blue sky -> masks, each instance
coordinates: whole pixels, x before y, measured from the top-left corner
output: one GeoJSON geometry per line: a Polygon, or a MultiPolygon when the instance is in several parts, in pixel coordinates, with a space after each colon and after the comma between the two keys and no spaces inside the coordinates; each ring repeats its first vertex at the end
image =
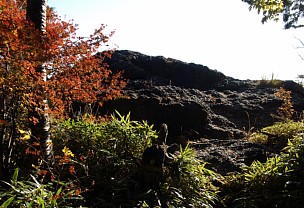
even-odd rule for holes
{"type": "Polygon", "coordinates": [[[248,11],[248,5],[239,0],[118,0],[48,0],[49,6],[53,7],[65,19],[73,19],[79,26],[78,35],[87,36],[102,24],[106,24],[108,31],[115,30],[115,34],[111,39],[111,43],[121,50],[125,49],[137,51],[149,55],[160,55],[181,60],[187,62],[191,62],[207,66],[211,69],[215,69],[229,76],[240,79],[251,79],[274,78],[286,80],[296,79],[298,74],[304,74],[304,60],[300,59],[299,54],[304,54],[304,49],[294,49],[301,44],[294,37],[304,40],[304,29],[283,30],[283,22],[270,22],[261,25],[261,17],[255,11],[248,11]]]}

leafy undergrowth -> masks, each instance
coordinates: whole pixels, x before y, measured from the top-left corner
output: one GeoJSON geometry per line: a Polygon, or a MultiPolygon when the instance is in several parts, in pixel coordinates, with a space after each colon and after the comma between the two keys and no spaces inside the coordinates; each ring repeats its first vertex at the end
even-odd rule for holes
{"type": "Polygon", "coordinates": [[[130,121],[130,114],[126,116],[122,116],[118,114],[118,119],[114,115],[109,122],[96,123],[88,118],[84,120],[73,121],[69,120],[62,122],[58,125],[55,135],[57,143],[54,144],[62,148],[67,145],[75,155],[79,155],[83,159],[82,163],[87,167],[88,171],[86,183],[89,180],[93,185],[89,191],[84,194],[88,206],[95,207],[160,207],[164,206],[175,207],[183,207],[191,205],[195,207],[211,207],[217,199],[218,189],[212,185],[211,181],[216,180],[219,176],[204,167],[204,163],[196,158],[196,154],[194,150],[189,147],[180,150],[170,155],[171,163],[164,167],[164,178],[158,189],[150,189],[142,185],[141,176],[141,158],[143,153],[146,148],[152,145],[152,141],[157,138],[157,132],[153,130],[153,126],[150,126],[145,122],[130,121]]]}
{"type": "MultiPolygon", "coordinates": [[[[168,153],[169,160],[165,162],[163,177],[158,187],[150,188],[143,185],[141,175],[141,158],[145,148],[150,147],[157,136],[157,132],[146,122],[131,121],[130,115],[122,116],[118,114],[107,120],[98,121],[89,115],[77,120],[62,120],[53,126],[53,136],[55,156],[55,165],[50,169],[37,164],[32,164],[33,168],[32,174],[18,174],[25,171],[20,169],[30,165],[24,165],[15,171],[10,182],[5,182],[0,191],[1,207],[301,207],[304,202],[304,156],[304,139],[302,135],[303,123],[290,121],[275,124],[269,127],[262,129],[260,133],[254,133],[249,140],[276,147],[285,145],[285,147],[278,150],[278,154],[268,158],[266,162],[255,161],[249,166],[243,167],[241,171],[222,176],[206,168],[204,161],[197,158],[196,151],[189,146],[177,148],[175,152],[168,153]]],[[[26,145],[28,140],[22,141],[22,145],[26,145]]],[[[25,160],[24,163],[34,162],[25,160]]]]}
{"type": "Polygon", "coordinates": [[[196,151],[188,146],[185,149],[181,148],[175,154],[171,155],[173,160],[167,170],[164,183],[162,184],[159,193],[164,197],[162,202],[163,207],[213,207],[215,204],[220,202],[219,195],[218,197],[219,188],[213,185],[222,178],[220,175],[206,168],[205,167],[205,163],[197,158],[196,151]]]}
{"type": "Polygon", "coordinates": [[[274,125],[263,128],[258,132],[252,133],[248,139],[248,140],[252,142],[265,144],[272,148],[280,150],[288,145],[288,140],[293,138],[294,136],[299,134],[303,132],[304,128],[304,123],[302,122],[297,122],[289,120],[286,122],[279,122],[274,124],[274,125]]]}
{"type": "Polygon", "coordinates": [[[227,207],[303,207],[304,201],[304,139],[302,134],[303,128],[303,122],[290,122],[285,123],[277,123],[272,126],[264,128],[263,130],[277,136],[275,140],[269,140],[268,136],[263,135],[263,139],[262,142],[267,142],[269,146],[272,141],[275,145],[286,142],[286,146],[276,155],[267,159],[265,163],[255,161],[249,166],[244,167],[240,173],[232,173],[225,177],[223,185],[222,194],[224,197],[224,201],[227,207]],[[283,142],[278,141],[282,138],[283,142]]]}
{"type": "MultiPolygon", "coordinates": [[[[158,188],[147,187],[142,183],[141,170],[141,158],[144,151],[157,137],[157,132],[146,122],[130,121],[130,115],[122,116],[117,113],[117,117],[113,115],[109,120],[98,121],[89,115],[77,120],[68,119],[56,123],[53,127],[53,136],[55,160],[55,165],[50,169],[38,164],[32,164],[33,170],[29,177],[24,174],[18,176],[19,169],[16,170],[14,175],[9,183],[5,183],[6,187],[0,190],[1,207],[123,207],[212,207],[221,200],[218,196],[219,188],[212,184],[221,179],[221,176],[205,168],[205,163],[197,158],[195,150],[188,146],[184,148],[180,147],[176,151],[169,154],[170,161],[165,164],[163,178],[158,188]]],[[[29,140],[23,140],[21,145],[29,145],[34,156],[39,153],[38,148],[32,145],[29,140]]],[[[21,167],[29,167],[28,164],[21,167]]],[[[24,163],[30,162],[25,160],[24,163]]]]}

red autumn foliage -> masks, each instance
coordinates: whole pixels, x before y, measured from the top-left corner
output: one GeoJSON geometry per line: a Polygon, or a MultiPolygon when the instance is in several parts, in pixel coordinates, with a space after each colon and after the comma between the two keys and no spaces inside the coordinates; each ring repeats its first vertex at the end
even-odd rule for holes
{"type": "MultiPolygon", "coordinates": [[[[101,103],[106,100],[112,99],[120,95],[120,90],[126,85],[121,77],[121,73],[113,74],[103,60],[111,55],[111,51],[103,52],[103,48],[112,34],[107,35],[103,33],[105,26],[103,25],[98,29],[88,38],[80,38],[76,36],[77,28],[74,23],[61,20],[59,16],[51,9],[47,9],[47,18],[46,33],[40,39],[39,34],[32,23],[27,21],[25,9],[26,4],[26,0],[0,0],[0,95],[3,100],[0,105],[1,109],[1,114],[4,115],[4,107],[8,110],[13,106],[17,106],[23,112],[30,108],[42,106],[43,98],[43,93],[37,93],[38,90],[43,90],[38,86],[44,86],[49,104],[51,115],[59,117],[67,114],[70,104],[74,101],[79,101],[89,103],[97,102],[101,103]],[[47,81],[43,80],[41,74],[35,69],[42,64],[47,70],[47,81]],[[100,51],[101,56],[94,56],[100,51]]],[[[6,120],[5,116],[0,116],[1,122],[6,120]]]]}

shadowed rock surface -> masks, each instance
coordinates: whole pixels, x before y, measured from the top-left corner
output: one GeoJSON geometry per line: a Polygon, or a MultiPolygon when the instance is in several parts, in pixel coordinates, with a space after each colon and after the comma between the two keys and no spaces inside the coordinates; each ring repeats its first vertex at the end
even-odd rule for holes
{"type": "MultiPolygon", "coordinates": [[[[251,143],[244,139],[249,131],[270,125],[276,121],[273,116],[282,102],[273,95],[279,89],[259,85],[259,81],[249,80],[237,80],[204,66],[191,63],[187,63],[172,59],[159,56],[155,57],[131,51],[115,51],[111,59],[107,61],[113,71],[124,70],[124,77],[129,81],[127,86],[123,91],[125,98],[105,102],[99,113],[103,115],[112,113],[117,109],[122,115],[131,112],[131,120],[146,120],[158,130],[162,123],[167,123],[169,130],[168,143],[178,143],[185,145],[189,140],[196,147],[200,155],[205,161],[210,162],[210,167],[218,172],[225,173],[236,170],[245,164],[249,164],[256,159],[262,161],[266,160],[268,150],[263,146],[251,143]]],[[[296,82],[286,81],[281,84],[288,90],[292,90],[294,109],[301,113],[304,108],[303,103],[303,90],[296,82]]]]}
{"type": "Polygon", "coordinates": [[[200,65],[191,63],[190,64],[173,59],[160,56],[152,57],[154,56],[148,56],[137,52],[131,51],[123,50],[121,51],[116,51],[113,55],[111,59],[107,60],[113,70],[124,70],[124,78],[132,80],[147,80],[152,84],[171,85],[186,88],[207,89],[211,89],[213,85],[225,79],[225,75],[219,72],[212,70],[205,66],[200,65]]]}

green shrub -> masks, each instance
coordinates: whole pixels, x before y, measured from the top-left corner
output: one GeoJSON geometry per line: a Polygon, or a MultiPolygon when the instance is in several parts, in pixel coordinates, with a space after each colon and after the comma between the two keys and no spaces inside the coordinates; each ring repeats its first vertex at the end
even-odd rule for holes
{"type": "Polygon", "coordinates": [[[275,125],[269,126],[264,128],[259,132],[252,133],[249,137],[248,140],[252,142],[259,143],[267,144],[272,147],[280,149],[286,146],[288,141],[288,139],[290,139],[299,134],[303,132],[304,128],[304,123],[302,122],[297,122],[289,120],[286,122],[280,122],[273,124],[275,125]]]}
{"type": "Polygon", "coordinates": [[[253,132],[255,133],[250,134],[248,138],[248,141],[255,143],[259,143],[266,144],[268,141],[268,136],[264,134],[257,132],[253,132]]]}
{"type": "Polygon", "coordinates": [[[130,114],[123,116],[117,113],[117,117],[113,115],[110,120],[99,123],[89,116],[76,120],[69,119],[58,123],[54,129],[53,133],[54,149],[58,152],[66,146],[71,150],[75,156],[87,166],[88,173],[77,172],[75,167],[78,177],[89,175],[90,180],[83,180],[87,185],[94,184],[94,191],[90,193],[92,200],[99,201],[98,206],[118,206],[129,200],[128,195],[130,183],[133,183],[131,176],[137,171],[140,164],[143,151],[148,147],[152,145],[152,141],[158,137],[152,125],[150,125],[146,122],[130,121],[130,114]]]}
{"type": "Polygon", "coordinates": [[[289,138],[291,138],[297,135],[298,134],[303,132],[304,128],[304,123],[302,122],[289,121],[287,122],[278,122],[271,126],[263,128],[262,131],[262,132],[266,132],[273,135],[280,137],[289,138]]]}
{"type": "Polygon", "coordinates": [[[111,177],[119,176],[120,172],[123,172],[135,165],[134,160],[139,160],[145,148],[146,148],[152,144],[152,140],[157,137],[156,131],[152,129],[153,125],[148,125],[146,121],[140,122],[130,120],[130,114],[123,116],[117,113],[118,118],[113,115],[110,121],[105,121],[101,123],[95,122],[94,119],[87,118],[76,120],[69,119],[59,122],[53,133],[55,150],[60,151],[65,146],[69,148],[76,155],[85,160],[90,170],[96,173],[99,171],[109,171],[108,176],[112,172],[111,177]]]}
{"type": "Polygon", "coordinates": [[[221,176],[210,170],[205,167],[205,163],[198,158],[194,149],[188,146],[183,149],[182,147],[173,154],[169,154],[171,159],[170,163],[165,165],[165,176],[164,181],[161,185],[160,189],[156,191],[154,190],[148,190],[139,200],[138,207],[212,207],[221,203],[218,196],[219,188],[214,185],[214,183],[221,179],[221,176]]]}
{"type": "MultiPolygon", "coordinates": [[[[287,145],[280,154],[270,158],[264,163],[255,160],[251,165],[243,168],[241,173],[234,173],[227,176],[224,185],[224,191],[227,195],[225,199],[229,207],[302,207],[304,200],[304,188],[303,184],[304,178],[304,140],[302,136],[298,135],[289,140],[287,145]]],[[[288,133],[284,134],[280,131],[284,135],[291,135],[288,133]]]]}
{"type": "MultiPolygon", "coordinates": [[[[88,176],[92,179],[88,184],[94,183],[93,191],[87,193],[86,198],[92,207],[160,207],[166,204],[170,207],[211,207],[218,201],[218,188],[212,184],[214,181],[219,179],[220,176],[206,168],[204,163],[197,158],[195,150],[189,147],[181,148],[173,154],[170,154],[170,161],[165,164],[164,171],[164,177],[159,190],[153,189],[148,190],[143,186],[141,186],[141,158],[143,153],[146,148],[152,145],[152,141],[157,137],[156,131],[146,122],[130,121],[130,114],[123,116],[117,113],[118,117],[112,116],[110,120],[99,123],[88,117],[78,120],[68,120],[59,122],[53,132],[55,151],[61,151],[62,148],[68,147],[75,156],[81,158],[88,169],[88,176]]],[[[76,171],[79,177],[81,173],[76,171]]]]}
{"type": "Polygon", "coordinates": [[[221,176],[210,170],[205,167],[206,163],[197,158],[196,151],[188,146],[184,149],[180,148],[181,150],[172,155],[173,161],[170,167],[167,175],[166,180],[162,188],[163,193],[166,197],[169,207],[213,207],[215,203],[218,203],[219,201],[218,193],[219,191],[217,187],[212,184],[216,181],[220,180],[221,176]]]}

